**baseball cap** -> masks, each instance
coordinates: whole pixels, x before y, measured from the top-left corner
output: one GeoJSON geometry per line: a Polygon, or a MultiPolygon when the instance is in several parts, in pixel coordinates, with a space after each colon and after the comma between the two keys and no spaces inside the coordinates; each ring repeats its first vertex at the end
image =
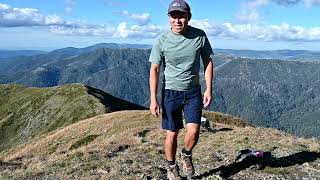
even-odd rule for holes
{"type": "Polygon", "coordinates": [[[179,11],[186,12],[190,13],[190,6],[183,0],[173,0],[170,4],[168,10],[168,14],[174,11],[179,11]]]}

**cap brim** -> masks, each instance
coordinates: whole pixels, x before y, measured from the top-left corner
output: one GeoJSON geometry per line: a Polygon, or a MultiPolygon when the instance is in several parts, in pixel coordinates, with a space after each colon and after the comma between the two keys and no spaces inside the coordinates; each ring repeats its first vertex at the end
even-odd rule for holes
{"type": "Polygon", "coordinates": [[[171,8],[168,12],[168,14],[169,14],[174,11],[187,12],[189,11],[179,8],[180,7],[174,8],[175,7],[171,8]]]}

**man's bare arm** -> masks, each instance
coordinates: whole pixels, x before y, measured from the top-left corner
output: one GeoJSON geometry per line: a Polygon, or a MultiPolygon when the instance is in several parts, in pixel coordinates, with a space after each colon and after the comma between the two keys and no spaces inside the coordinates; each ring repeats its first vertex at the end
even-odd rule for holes
{"type": "Polygon", "coordinates": [[[213,62],[211,58],[207,58],[209,59],[203,60],[204,66],[204,72],[206,85],[206,89],[204,93],[203,100],[204,108],[208,107],[210,104],[212,100],[212,89],[213,71],[213,62]]]}
{"type": "Polygon", "coordinates": [[[157,94],[158,84],[160,72],[160,64],[151,64],[150,73],[150,81],[149,79],[150,87],[150,110],[153,115],[157,117],[158,117],[160,113],[160,109],[159,104],[157,100],[157,94]]]}

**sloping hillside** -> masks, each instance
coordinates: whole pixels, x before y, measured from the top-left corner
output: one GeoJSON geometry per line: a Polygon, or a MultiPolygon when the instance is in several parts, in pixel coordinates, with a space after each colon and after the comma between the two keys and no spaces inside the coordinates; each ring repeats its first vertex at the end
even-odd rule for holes
{"type": "Polygon", "coordinates": [[[291,50],[287,49],[279,50],[264,51],[254,50],[243,50],[223,49],[215,49],[215,52],[219,54],[224,54],[230,56],[243,57],[247,58],[260,59],[277,59],[286,60],[307,61],[319,61],[320,59],[320,52],[318,51],[298,50],[291,50]]]}
{"type": "Polygon", "coordinates": [[[215,98],[210,109],[241,117],[258,126],[277,128],[300,136],[311,137],[320,137],[319,129],[320,125],[320,62],[303,62],[272,60],[259,60],[240,59],[232,61],[216,70],[215,74],[214,95],[215,98]]]}
{"type": "MultiPolygon", "coordinates": [[[[28,143],[0,154],[0,178],[5,179],[165,179],[163,142],[165,132],[160,129],[160,118],[153,118],[148,111],[122,111],[98,116],[75,123],[64,128],[33,139],[28,143]]],[[[298,138],[273,129],[261,128],[255,128],[246,124],[241,120],[220,113],[206,112],[203,114],[211,123],[216,122],[213,131],[201,131],[201,138],[194,152],[194,161],[197,174],[195,179],[214,179],[215,173],[224,178],[253,180],[262,179],[315,179],[320,176],[320,168],[319,153],[320,147],[319,140],[298,138]],[[241,150],[245,151],[247,149],[256,149],[264,151],[264,156],[260,158],[247,158],[240,162],[235,162],[236,158],[241,150]]],[[[178,152],[181,150],[182,139],[180,136],[178,152]]]]}
{"type": "Polygon", "coordinates": [[[45,51],[33,50],[0,50],[0,60],[6,58],[10,58],[20,56],[31,56],[39,54],[43,54],[47,53],[45,51]]]}
{"type": "MultiPolygon", "coordinates": [[[[245,119],[249,122],[259,126],[277,128],[303,137],[319,137],[320,117],[319,105],[320,99],[320,62],[310,58],[310,62],[286,61],[271,59],[257,59],[239,58],[221,54],[238,55],[240,51],[221,51],[217,50],[217,54],[214,58],[214,101],[209,109],[234,115],[245,119]]],[[[116,97],[144,106],[149,106],[149,61],[150,49],[122,49],[111,44],[112,48],[102,48],[110,45],[102,44],[81,49],[71,48],[66,48],[44,54],[27,57],[18,57],[0,61],[0,83],[17,83],[35,87],[45,87],[77,82],[85,84],[102,90],[116,97]]],[[[290,58],[296,55],[308,54],[312,55],[312,52],[300,51],[268,51],[264,52],[242,51],[243,55],[250,54],[264,57],[271,53],[268,58],[283,56],[290,58]]],[[[200,76],[201,84],[205,85],[202,72],[200,76]]]]}
{"type": "Polygon", "coordinates": [[[32,138],[59,128],[71,124],[80,120],[109,112],[128,109],[145,109],[144,107],[127,102],[112,96],[102,91],[86,86],[79,84],[72,84],[48,88],[28,88],[20,85],[10,84],[0,85],[0,151],[28,141],[32,138]]]}

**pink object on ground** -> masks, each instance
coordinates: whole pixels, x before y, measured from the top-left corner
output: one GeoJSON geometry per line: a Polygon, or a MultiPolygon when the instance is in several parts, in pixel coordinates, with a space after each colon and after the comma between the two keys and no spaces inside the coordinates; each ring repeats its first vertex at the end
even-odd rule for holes
{"type": "Polygon", "coordinates": [[[253,153],[255,157],[262,157],[263,156],[263,152],[261,151],[254,151],[253,153]]]}

